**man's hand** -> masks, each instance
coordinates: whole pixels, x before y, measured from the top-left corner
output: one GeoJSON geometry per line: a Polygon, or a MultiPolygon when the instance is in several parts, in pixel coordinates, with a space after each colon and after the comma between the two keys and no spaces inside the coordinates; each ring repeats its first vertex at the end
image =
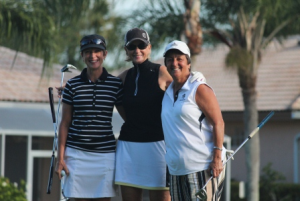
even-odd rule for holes
{"type": "Polygon", "coordinates": [[[206,79],[202,73],[197,71],[192,71],[191,73],[192,77],[190,81],[190,83],[192,83],[197,80],[198,81],[206,82],[206,79]]]}
{"type": "Polygon", "coordinates": [[[58,97],[61,98],[63,91],[65,86],[61,87],[55,87],[57,90],[58,97]]]}

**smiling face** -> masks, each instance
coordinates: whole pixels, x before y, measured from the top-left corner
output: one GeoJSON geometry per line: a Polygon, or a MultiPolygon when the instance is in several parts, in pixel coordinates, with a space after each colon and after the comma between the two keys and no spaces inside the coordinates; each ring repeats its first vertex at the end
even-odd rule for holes
{"type": "Polygon", "coordinates": [[[166,53],[165,58],[165,64],[170,75],[171,75],[175,82],[175,80],[177,80],[184,83],[190,74],[190,69],[191,65],[188,61],[186,55],[181,52],[177,50],[170,50],[166,53]]]}
{"type": "Polygon", "coordinates": [[[125,50],[127,55],[132,62],[136,64],[140,64],[142,63],[149,58],[151,51],[151,44],[148,44],[148,45],[143,42],[139,40],[136,40],[132,42],[126,47],[125,45],[125,50]]]}
{"type": "Polygon", "coordinates": [[[91,48],[87,49],[82,52],[81,51],[81,55],[83,59],[83,60],[87,66],[88,69],[92,69],[95,70],[101,68],[104,60],[107,54],[107,52],[106,50],[102,50],[97,48],[91,48]]]}

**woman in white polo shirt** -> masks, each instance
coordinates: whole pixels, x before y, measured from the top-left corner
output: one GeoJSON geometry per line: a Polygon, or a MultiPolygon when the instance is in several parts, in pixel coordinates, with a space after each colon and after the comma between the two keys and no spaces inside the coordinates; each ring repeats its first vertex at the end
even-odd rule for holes
{"type": "Polygon", "coordinates": [[[224,132],[224,123],[218,103],[213,90],[203,81],[190,82],[191,77],[190,72],[191,65],[190,50],[184,42],[180,41],[173,41],[167,45],[164,54],[166,68],[174,80],[169,86],[165,93],[162,104],[162,111],[161,116],[166,145],[166,162],[170,171],[171,179],[170,193],[173,201],[189,201],[196,200],[195,194],[199,191],[206,182],[212,173],[214,178],[206,187],[208,200],[219,200],[221,194],[225,172],[223,169],[222,160],[224,160],[226,151],[223,146],[224,132]]]}

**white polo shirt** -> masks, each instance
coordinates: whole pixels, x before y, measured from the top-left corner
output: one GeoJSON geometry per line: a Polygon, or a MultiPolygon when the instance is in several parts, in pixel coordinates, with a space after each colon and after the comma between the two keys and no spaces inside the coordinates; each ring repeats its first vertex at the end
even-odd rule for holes
{"type": "MultiPolygon", "coordinates": [[[[196,103],[195,99],[196,91],[199,85],[207,83],[200,81],[196,81],[190,84],[191,75],[189,78],[179,91],[177,100],[174,103],[173,88],[173,81],[166,91],[162,103],[162,111],[161,115],[162,123],[166,145],[166,161],[171,175],[184,175],[204,170],[209,168],[209,164],[211,163],[213,154],[213,142],[212,125],[207,122],[205,117],[202,122],[201,129],[200,131],[200,126],[199,117],[201,116],[202,112],[196,103]]],[[[224,159],[226,151],[223,148],[222,158],[224,159]]]]}

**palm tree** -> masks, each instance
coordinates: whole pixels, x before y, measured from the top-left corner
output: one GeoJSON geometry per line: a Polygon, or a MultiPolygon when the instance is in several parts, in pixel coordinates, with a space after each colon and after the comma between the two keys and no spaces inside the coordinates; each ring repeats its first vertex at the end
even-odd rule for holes
{"type": "MultiPolygon", "coordinates": [[[[218,29],[216,26],[209,31],[211,35],[228,46],[230,51],[226,58],[226,65],[230,67],[236,67],[244,104],[244,132],[247,136],[251,131],[255,129],[258,123],[258,118],[256,86],[259,66],[261,59],[263,50],[275,36],[279,36],[287,33],[281,31],[290,25],[293,20],[297,19],[298,15],[295,9],[300,6],[299,2],[295,4],[287,6],[279,0],[270,2],[267,1],[242,3],[233,5],[235,3],[225,5],[221,5],[215,1],[208,1],[204,4],[207,9],[213,10],[217,8],[232,9],[233,12],[228,12],[225,14],[231,14],[228,20],[231,27],[228,31],[218,29]],[[274,20],[278,21],[271,26],[266,24],[274,20]],[[287,10],[283,11],[283,7],[290,8],[287,10]],[[273,8],[274,4],[278,6],[273,8]]],[[[248,182],[247,189],[247,200],[251,201],[255,201],[259,200],[259,186],[260,156],[259,135],[256,135],[246,146],[246,162],[248,182]]]]}
{"type": "Polygon", "coordinates": [[[152,45],[153,49],[157,50],[161,49],[164,45],[172,40],[177,39],[181,39],[186,42],[190,49],[191,53],[192,61],[201,51],[201,47],[203,39],[202,36],[202,30],[200,22],[200,10],[201,4],[200,0],[185,0],[181,1],[171,0],[152,0],[154,1],[145,2],[139,9],[134,11],[128,16],[129,20],[128,21],[129,27],[143,27],[149,31],[151,40],[156,42],[152,45]]]}
{"type": "MultiPolygon", "coordinates": [[[[290,35],[299,32],[300,28],[299,18],[300,0],[287,1],[277,0],[246,1],[242,0],[235,1],[225,0],[218,1],[212,0],[202,0],[201,11],[201,24],[207,41],[218,41],[227,45],[230,49],[225,61],[227,66],[236,67],[244,103],[244,132],[247,136],[258,124],[258,113],[256,101],[256,85],[258,68],[262,56],[261,51],[276,37],[290,35]]],[[[190,16],[192,5],[196,5],[197,1],[183,1],[181,2],[169,0],[152,2],[143,9],[133,13],[137,20],[137,26],[145,26],[156,43],[164,44],[164,41],[181,38],[183,32],[188,33],[192,30],[199,30],[200,25],[198,19],[197,23],[188,23],[186,16],[190,16]],[[162,7],[157,7],[158,3],[162,7]],[[187,24],[192,26],[186,26],[187,24]]],[[[259,135],[256,135],[246,146],[246,161],[248,176],[247,201],[255,201],[259,200],[259,174],[260,166],[259,135]]],[[[192,39],[189,34],[185,37],[192,39]]],[[[194,47],[190,44],[191,50],[194,47]]]]}
{"type": "Polygon", "coordinates": [[[81,66],[81,62],[79,52],[79,41],[82,35],[96,33],[103,35],[109,42],[109,49],[119,42],[118,37],[118,30],[122,26],[116,26],[119,24],[124,24],[122,17],[117,17],[110,14],[110,5],[106,0],[94,1],[70,0],[31,0],[27,1],[13,0],[0,0],[0,25],[1,29],[0,36],[0,45],[38,57],[44,58],[44,67],[50,67],[52,62],[64,63],[62,64],[70,63],[76,66],[81,66]]]}
{"type": "MultiPolygon", "coordinates": [[[[201,48],[203,41],[201,24],[200,23],[200,17],[199,19],[200,14],[200,10],[201,4],[200,0],[184,0],[185,9],[184,18],[184,33],[187,40],[187,44],[191,52],[192,61],[195,61],[196,56],[201,53],[201,48]]],[[[191,62],[194,63],[196,62],[191,62]]]]}

